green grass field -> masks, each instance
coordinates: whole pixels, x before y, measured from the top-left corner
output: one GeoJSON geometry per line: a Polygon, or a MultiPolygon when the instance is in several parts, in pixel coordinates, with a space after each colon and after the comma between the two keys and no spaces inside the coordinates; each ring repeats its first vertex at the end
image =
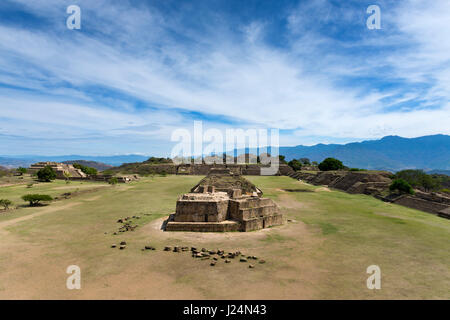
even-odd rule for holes
{"type": "Polygon", "coordinates": [[[329,299],[450,299],[450,221],[430,214],[380,201],[366,195],[353,195],[304,184],[288,177],[246,177],[264,191],[264,195],[275,200],[289,221],[283,226],[246,233],[208,233],[162,232],[160,226],[167,215],[174,212],[177,196],[190,190],[202,177],[198,176],[168,176],[142,179],[140,181],[113,186],[99,183],[72,183],[68,185],[63,181],[35,185],[29,190],[25,185],[0,187],[0,198],[8,198],[18,205],[26,204],[19,198],[25,193],[43,193],[55,196],[78,189],[91,190],[68,199],[53,202],[47,206],[33,208],[25,207],[0,213],[0,299],[132,299],[329,299]],[[263,258],[267,262],[250,270],[247,264],[234,261],[229,264],[219,263],[212,268],[207,261],[198,261],[186,253],[162,252],[165,245],[181,245],[240,251],[263,258]],[[82,273],[82,290],[67,290],[66,285],[66,267],[73,264],[80,266],[82,273]],[[381,269],[381,290],[369,290],[366,286],[368,265],[378,265],[381,269]],[[114,235],[118,228],[117,218],[138,215],[142,218],[133,221],[140,226],[135,231],[114,235]],[[123,250],[109,248],[111,244],[126,240],[127,248],[123,250]],[[157,251],[140,251],[146,243],[156,246],[157,251]]]}

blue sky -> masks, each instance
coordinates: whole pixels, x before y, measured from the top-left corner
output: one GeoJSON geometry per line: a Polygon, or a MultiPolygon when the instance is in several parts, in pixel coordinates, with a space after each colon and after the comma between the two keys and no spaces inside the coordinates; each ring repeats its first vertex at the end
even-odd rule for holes
{"type": "Polygon", "coordinates": [[[450,0],[362,1],[341,1],[321,0],[299,1],[208,0],[196,1],[126,1],[2,0],[0,6],[0,155],[32,154],[50,155],[65,154],[104,155],[135,153],[168,155],[174,143],[170,141],[171,133],[178,128],[192,129],[194,120],[203,120],[205,128],[279,128],[281,145],[352,142],[392,135],[411,137],[441,133],[450,135],[450,0]],[[81,30],[68,30],[66,7],[73,4],[81,6],[81,30]],[[367,7],[374,4],[381,8],[381,30],[370,30],[366,27],[367,7]]]}

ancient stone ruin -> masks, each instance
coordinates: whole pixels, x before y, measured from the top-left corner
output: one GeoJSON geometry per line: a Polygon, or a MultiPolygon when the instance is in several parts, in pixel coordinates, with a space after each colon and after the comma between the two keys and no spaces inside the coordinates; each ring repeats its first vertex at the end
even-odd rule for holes
{"type": "Polygon", "coordinates": [[[176,207],[176,213],[172,215],[166,225],[165,231],[186,231],[209,232],[244,231],[252,231],[283,224],[283,217],[278,207],[271,199],[262,197],[262,191],[241,176],[223,168],[219,169],[212,168],[208,175],[188,193],[179,197],[176,207]]]}
{"type": "Polygon", "coordinates": [[[84,178],[87,176],[84,172],[70,164],[59,163],[55,162],[37,162],[39,163],[32,164],[29,169],[28,172],[33,173],[37,172],[41,169],[45,168],[46,166],[50,166],[56,174],[57,179],[64,179],[66,178],[65,174],[69,174],[71,177],[80,178],[84,178]]]}

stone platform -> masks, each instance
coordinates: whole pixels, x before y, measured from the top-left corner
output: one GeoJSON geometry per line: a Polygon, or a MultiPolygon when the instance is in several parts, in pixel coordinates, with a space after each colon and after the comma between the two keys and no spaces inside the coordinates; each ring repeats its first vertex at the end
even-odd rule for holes
{"type": "Polygon", "coordinates": [[[220,222],[183,222],[169,221],[166,226],[166,231],[180,231],[201,232],[227,232],[240,231],[241,225],[235,221],[227,220],[220,222]]]}
{"type": "Polygon", "coordinates": [[[178,199],[175,213],[169,217],[165,226],[166,231],[223,232],[238,231],[252,231],[283,224],[284,220],[277,204],[270,199],[262,197],[262,192],[248,180],[228,170],[216,169],[210,172],[208,176],[201,180],[199,184],[192,188],[190,193],[183,194],[178,199]]]}

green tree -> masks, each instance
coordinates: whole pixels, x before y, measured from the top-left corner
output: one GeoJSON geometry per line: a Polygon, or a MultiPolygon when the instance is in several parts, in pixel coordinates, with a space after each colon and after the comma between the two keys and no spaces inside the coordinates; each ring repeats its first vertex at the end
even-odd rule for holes
{"type": "Polygon", "coordinates": [[[26,173],[27,173],[27,169],[23,167],[20,167],[15,170],[22,175],[26,173]]]}
{"type": "Polygon", "coordinates": [[[285,156],[283,155],[279,155],[279,163],[282,164],[286,164],[287,163],[285,159],[285,156]]]}
{"type": "Polygon", "coordinates": [[[299,161],[300,161],[302,165],[308,165],[308,167],[311,163],[310,164],[310,159],[308,158],[300,158],[299,161]]]}
{"type": "Polygon", "coordinates": [[[405,180],[403,179],[395,179],[391,184],[389,188],[392,191],[398,191],[402,193],[414,194],[414,191],[410,184],[405,180]]]}
{"type": "Polygon", "coordinates": [[[28,201],[30,206],[37,206],[41,201],[45,202],[52,201],[53,199],[51,196],[42,194],[28,194],[21,197],[24,201],[28,201]]]}
{"type": "Polygon", "coordinates": [[[321,171],[325,171],[336,170],[344,169],[344,165],[343,164],[340,160],[333,158],[329,157],[322,161],[318,166],[321,171]]]}
{"type": "Polygon", "coordinates": [[[113,177],[109,179],[108,183],[112,185],[116,185],[118,183],[118,179],[117,177],[113,177]]]}
{"type": "Polygon", "coordinates": [[[425,174],[421,176],[420,181],[420,186],[422,186],[425,190],[426,191],[432,191],[439,190],[441,187],[441,185],[438,180],[434,179],[431,175],[425,174]]]}
{"type": "Polygon", "coordinates": [[[12,201],[11,201],[7,199],[0,199],[0,206],[4,207],[5,211],[6,210],[10,207],[9,206],[13,204],[12,201]]]}
{"type": "Polygon", "coordinates": [[[412,187],[419,188],[424,189],[422,190],[429,191],[438,190],[442,188],[442,182],[441,178],[437,177],[427,174],[422,170],[406,169],[408,170],[403,170],[396,173],[395,176],[396,179],[402,179],[409,183],[412,187]]]}
{"type": "Polygon", "coordinates": [[[37,172],[37,176],[39,180],[45,182],[49,182],[52,180],[56,179],[56,174],[52,168],[53,167],[47,166],[41,169],[37,172]]]}
{"type": "Polygon", "coordinates": [[[302,164],[299,160],[295,159],[294,159],[290,161],[289,160],[288,164],[292,169],[296,171],[301,170],[302,164]]]}

